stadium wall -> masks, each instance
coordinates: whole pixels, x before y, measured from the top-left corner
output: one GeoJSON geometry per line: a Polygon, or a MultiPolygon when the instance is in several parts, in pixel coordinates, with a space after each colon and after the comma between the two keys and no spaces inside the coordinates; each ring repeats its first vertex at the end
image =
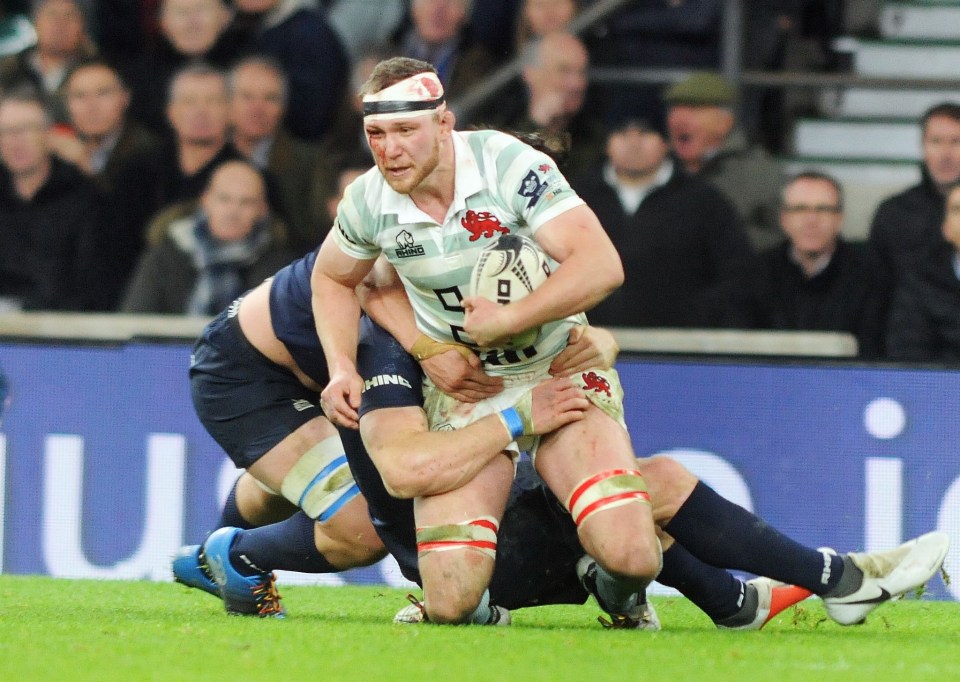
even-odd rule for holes
{"type": "MultiPolygon", "coordinates": [[[[668,454],[678,458],[725,496],[752,510],[803,543],[846,550],[887,548],[906,538],[939,527],[955,540],[945,568],[957,575],[960,556],[960,372],[813,361],[663,358],[627,355],[618,366],[628,398],[626,412],[636,450],[641,455],[668,454]]],[[[0,363],[10,382],[11,400],[0,431],[0,571],[15,574],[43,574],[60,577],[170,580],[169,559],[182,543],[200,541],[218,517],[219,506],[237,473],[193,415],[186,378],[190,346],[184,343],[72,343],[0,342],[0,363]]],[[[390,561],[339,576],[282,575],[281,581],[332,584],[366,582],[405,584],[390,561]]],[[[960,580],[949,587],[936,578],[929,592],[938,599],[960,599],[960,580]]]]}

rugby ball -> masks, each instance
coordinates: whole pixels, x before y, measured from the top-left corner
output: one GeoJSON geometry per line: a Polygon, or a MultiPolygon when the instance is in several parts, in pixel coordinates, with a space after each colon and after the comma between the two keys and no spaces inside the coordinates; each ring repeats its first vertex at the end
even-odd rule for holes
{"type": "MultiPolygon", "coordinates": [[[[521,299],[545,282],[550,273],[550,266],[546,255],[535,241],[522,235],[505,234],[482,250],[472,271],[470,284],[471,294],[505,305],[521,299]]],[[[521,349],[533,345],[537,339],[539,328],[532,328],[512,338],[504,346],[508,348],[521,349]]]]}

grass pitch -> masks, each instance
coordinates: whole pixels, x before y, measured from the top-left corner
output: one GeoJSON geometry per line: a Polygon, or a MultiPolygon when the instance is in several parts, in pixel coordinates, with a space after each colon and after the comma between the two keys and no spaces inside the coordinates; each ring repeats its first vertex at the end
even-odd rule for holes
{"type": "Polygon", "coordinates": [[[179,585],[144,582],[72,581],[38,577],[0,576],[0,680],[55,680],[301,680],[310,682],[426,679],[447,682],[507,680],[597,681],[666,680],[809,681],[820,679],[881,681],[960,680],[960,604],[909,599],[880,607],[863,626],[841,628],[828,620],[818,600],[808,600],[782,614],[761,632],[718,632],[701,612],[679,597],[654,599],[665,630],[654,633],[603,630],[595,619],[599,612],[593,604],[520,610],[509,628],[405,626],[390,623],[393,613],[405,604],[403,591],[371,587],[283,587],[286,620],[227,617],[217,599],[179,585]]]}

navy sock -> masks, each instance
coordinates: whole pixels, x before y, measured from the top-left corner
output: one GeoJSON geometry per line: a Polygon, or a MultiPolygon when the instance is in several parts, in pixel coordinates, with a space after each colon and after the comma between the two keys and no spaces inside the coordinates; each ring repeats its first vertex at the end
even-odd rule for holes
{"type": "Polygon", "coordinates": [[[664,529],[696,557],[715,566],[745,571],[800,586],[822,595],[832,590],[839,582],[844,570],[843,557],[827,554],[801,545],[775,529],[753,514],[724,498],[700,481],[687,500],[664,529]]]}
{"type": "Polygon", "coordinates": [[[240,512],[236,502],[236,489],[239,477],[232,487],[222,510],[221,515],[217,528],[230,527],[240,528],[246,530],[255,526],[245,519],[240,512]]]}
{"type": "Polygon", "coordinates": [[[230,563],[242,574],[248,575],[275,570],[287,570],[308,573],[327,573],[339,571],[316,548],[314,537],[314,521],[300,510],[296,514],[283,521],[258,528],[247,530],[240,534],[229,551],[230,563]]]}
{"type": "Polygon", "coordinates": [[[676,589],[703,611],[715,622],[725,619],[737,613],[742,605],[744,594],[744,583],[725,570],[705,563],[699,560],[678,543],[674,542],[663,554],[663,567],[657,579],[659,583],[676,589]]]}

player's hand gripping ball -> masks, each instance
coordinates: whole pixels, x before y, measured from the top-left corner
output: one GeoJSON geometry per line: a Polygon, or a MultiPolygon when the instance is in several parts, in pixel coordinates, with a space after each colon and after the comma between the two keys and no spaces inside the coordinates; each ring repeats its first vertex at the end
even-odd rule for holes
{"type": "MultiPolygon", "coordinates": [[[[473,269],[470,283],[471,295],[482,297],[494,302],[505,305],[521,299],[545,282],[550,273],[550,265],[546,255],[535,241],[522,235],[505,234],[483,249],[473,269]]],[[[534,345],[539,334],[539,327],[534,327],[509,339],[504,348],[521,349],[534,345]]]]}

